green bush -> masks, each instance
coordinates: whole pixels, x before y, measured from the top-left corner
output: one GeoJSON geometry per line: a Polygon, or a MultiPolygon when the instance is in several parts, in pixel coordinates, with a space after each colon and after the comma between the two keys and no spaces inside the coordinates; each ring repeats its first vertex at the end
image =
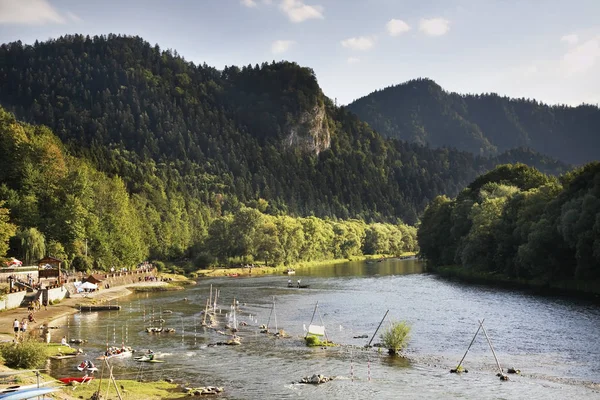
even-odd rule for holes
{"type": "Polygon", "coordinates": [[[312,347],[320,346],[321,344],[321,343],[320,339],[316,336],[312,335],[308,335],[307,337],[306,335],[305,341],[307,346],[312,347]]]}
{"type": "Polygon", "coordinates": [[[42,365],[47,360],[47,349],[44,343],[31,339],[27,339],[20,343],[8,343],[2,346],[0,350],[6,366],[18,369],[33,369],[42,365]]]}
{"type": "Polygon", "coordinates": [[[407,344],[410,338],[410,333],[411,327],[404,321],[399,322],[392,322],[388,328],[380,335],[382,341],[383,347],[388,348],[389,353],[393,355],[397,353],[407,346],[407,344]]]}
{"type": "Polygon", "coordinates": [[[87,272],[92,269],[93,264],[91,262],[89,257],[85,258],[87,257],[79,255],[73,259],[71,265],[76,271],[83,272],[87,272]]]}
{"type": "Polygon", "coordinates": [[[153,260],[152,263],[157,269],[160,273],[161,272],[165,270],[165,263],[161,261],[157,260],[153,260]]]}

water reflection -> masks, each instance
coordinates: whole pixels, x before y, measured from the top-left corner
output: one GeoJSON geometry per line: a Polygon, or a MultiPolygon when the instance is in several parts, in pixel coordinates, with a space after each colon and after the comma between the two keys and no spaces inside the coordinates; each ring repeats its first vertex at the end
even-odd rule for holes
{"type": "Polygon", "coordinates": [[[336,277],[355,276],[359,277],[372,276],[417,274],[424,272],[424,264],[414,259],[401,260],[394,258],[392,259],[364,261],[352,261],[331,266],[320,266],[296,270],[296,276],[336,277]]]}

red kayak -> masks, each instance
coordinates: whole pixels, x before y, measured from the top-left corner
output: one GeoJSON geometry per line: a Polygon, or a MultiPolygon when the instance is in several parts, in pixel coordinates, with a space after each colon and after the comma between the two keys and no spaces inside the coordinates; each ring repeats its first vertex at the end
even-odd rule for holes
{"type": "Polygon", "coordinates": [[[71,382],[75,382],[82,383],[92,381],[90,380],[95,379],[91,376],[87,376],[89,377],[69,377],[61,378],[58,380],[66,384],[67,384],[71,382]]]}

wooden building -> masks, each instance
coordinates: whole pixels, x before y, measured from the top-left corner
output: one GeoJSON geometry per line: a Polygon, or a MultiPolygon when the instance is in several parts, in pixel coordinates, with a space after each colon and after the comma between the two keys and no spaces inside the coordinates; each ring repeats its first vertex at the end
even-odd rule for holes
{"type": "Polygon", "coordinates": [[[41,278],[52,279],[56,279],[58,284],[61,284],[62,282],[61,266],[63,261],[59,259],[50,256],[46,256],[38,261],[38,283],[41,278]]]}

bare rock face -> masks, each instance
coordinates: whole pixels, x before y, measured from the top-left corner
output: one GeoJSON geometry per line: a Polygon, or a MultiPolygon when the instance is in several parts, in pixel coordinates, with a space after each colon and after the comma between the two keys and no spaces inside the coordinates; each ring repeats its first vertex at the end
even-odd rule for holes
{"type": "Polygon", "coordinates": [[[303,151],[318,154],[322,151],[329,148],[331,140],[330,133],[328,128],[325,107],[323,104],[318,104],[310,110],[302,112],[295,123],[290,123],[287,136],[284,143],[289,147],[298,148],[303,151]]]}

